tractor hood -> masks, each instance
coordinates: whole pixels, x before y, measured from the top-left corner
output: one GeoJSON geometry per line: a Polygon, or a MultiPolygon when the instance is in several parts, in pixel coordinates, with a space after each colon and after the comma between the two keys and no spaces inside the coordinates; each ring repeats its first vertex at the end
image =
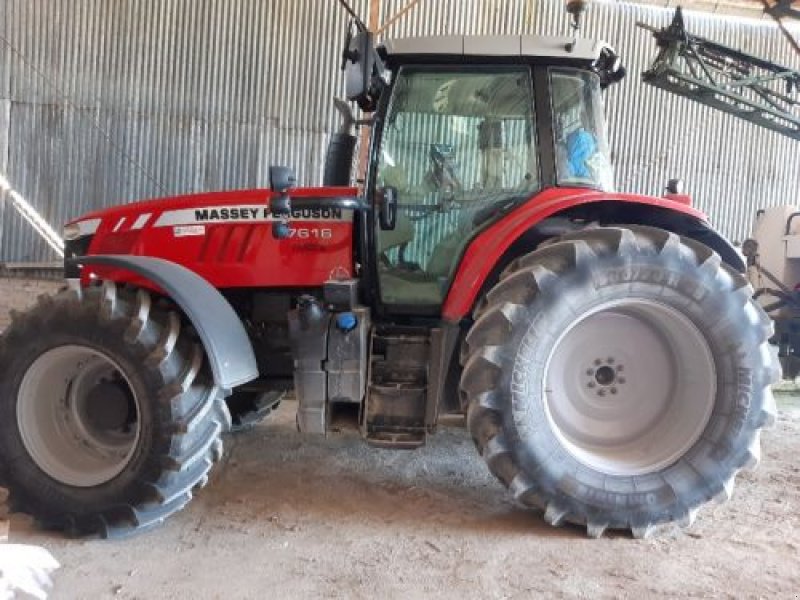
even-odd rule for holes
{"type": "MultiPolygon", "coordinates": [[[[361,206],[356,189],[347,187],[325,187],[321,188],[298,188],[291,191],[292,212],[286,221],[288,231],[286,239],[275,239],[272,224],[280,219],[273,214],[270,205],[276,193],[268,189],[207,193],[144,201],[92,212],[67,224],[64,229],[67,259],[88,255],[121,254],[162,258],[184,266],[204,277],[217,287],[319,286],[334,275],[350,277],[353,269],[353,246],[352,233],[353,211],[361,206]]],[[[110,276],[97,266],[97,271],[80,276],[110,276]]],[[[126,279],[117,273],[114,280],[126,279]]]]}

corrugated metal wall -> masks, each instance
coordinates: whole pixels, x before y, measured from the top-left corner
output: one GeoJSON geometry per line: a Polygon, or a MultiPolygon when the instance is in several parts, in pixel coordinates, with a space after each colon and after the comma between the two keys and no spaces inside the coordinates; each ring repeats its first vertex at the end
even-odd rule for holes
{"type": "MultiPolygon", "coordinates": [[[[337,126],[330,99],[342,93],[339,55],[347,15],[331,0],[0,0],[0,174],[54,226],[86,210],[158,195],[266,185],[269,164],[292,164],[305,184],[319,183],[327,136],[337,126]]],[[[631,76],[608,94],[608,107],[619,189],[658,193],[669,176],[684,176],[699,204],[730,237],[742,239],[758,206],[800,201],[796,143],[773,133],[640,84],[637,77],[655,54],[655,45],[647,33],[634,27],[637,19],[665,25],[672,12],[631,5],[595,3],[586,20],[586,33],[617,45],[631,76]]],[[[386,36],[457,33],[566,33],[562,0],[424,0],[386,32],[386,36]]],[[[744,23],[689,14],[691,31],[799,69],[798,61],[774,27],[765,23],[744,23]]],[[[0,204],[0,260],[50,260],[52,251],[6,201],[0,204]]],[[[383,0],[381,22],[405,6],[406,0],[383,0]]],[[[352,2],[359,14],[369,15],[369,0],[352,2]]]]}

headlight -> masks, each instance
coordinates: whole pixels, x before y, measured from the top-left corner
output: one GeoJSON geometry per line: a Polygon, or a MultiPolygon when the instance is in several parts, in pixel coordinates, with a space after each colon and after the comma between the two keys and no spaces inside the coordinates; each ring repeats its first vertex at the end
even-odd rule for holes
{"type": "Polygon", "coordinates": [[[65,226],[62,233],[64,241],[72,241],[86,236],[90,236],[96,233],[101,223],[102,219],[98,218],[87,219],[74,222],[65,226]]]}
{"type": "Polygon", "coordinates": [[[77,222],[72,224],[66,225],[63,229],[63,234],[62,236],[65,241],[71,241],[76,239],[81,236],[81,227],[77,222]]]}

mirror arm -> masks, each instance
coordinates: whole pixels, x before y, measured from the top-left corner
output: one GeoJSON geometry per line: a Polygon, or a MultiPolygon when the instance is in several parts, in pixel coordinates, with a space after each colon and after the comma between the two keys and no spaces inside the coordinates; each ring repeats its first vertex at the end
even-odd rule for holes
{"type": "Polygon", "coordinates": [[[325,208],[337,208],[342,210],[367,211],[371,208],[364,198],[355,196],[335,196],[333,197],[296,197],[292,198],[292,204],[293,208],[304,208],[308,209],[325,208]]]}
{"type": "Polygon", "coordinates": [[[296,178],[293,169],[283,166],[270,166],[269,173],[271,190],[277,194],[270,200],[270,210],[275,219],[272,224],[272,234],[277,239],[286,239],[290,234],[289,219],[291,215],[292,207],[292,202],[289,193],[296,183],[296,178]]]}

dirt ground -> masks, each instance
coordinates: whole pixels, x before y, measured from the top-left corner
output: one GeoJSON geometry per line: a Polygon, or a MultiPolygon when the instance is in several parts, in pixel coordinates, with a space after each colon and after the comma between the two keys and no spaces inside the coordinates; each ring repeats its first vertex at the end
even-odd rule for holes
{"type": "MultiPolygon", "coordinates": [[[[35,530],[27,517],[12,515],[10,542],[46,546],[64,566],[57,573],[53,598],[458,598],[644,598],[663,597],[800,598],[800,395],[780,394],[777,426],[763,435],[763,461],[758,471],[741,475],[731,503],[702,510],[696,524],[686,532],[671,530],[654,539],[639,541],[618,534],[591,541],[577,528],[552,529],[535,514],[516,508],[476,454],[472,443],[458,421],[442,429],[424,449],[407,452],[368,448],[356,434],[345,433],[324,439],[297,434],[294,424],[295,402],[288,401],[264,424],[247,433],[227,438],[227,455],[206,487],[185,510],[154,531],[124,541],[75,541],[35,530]]],[[[0,519],[4,510],[0,491],[0,519]]]]}

